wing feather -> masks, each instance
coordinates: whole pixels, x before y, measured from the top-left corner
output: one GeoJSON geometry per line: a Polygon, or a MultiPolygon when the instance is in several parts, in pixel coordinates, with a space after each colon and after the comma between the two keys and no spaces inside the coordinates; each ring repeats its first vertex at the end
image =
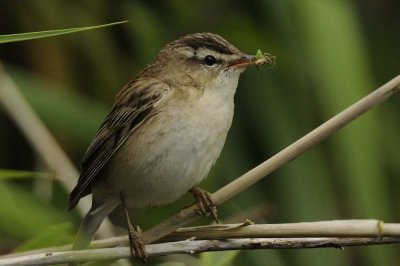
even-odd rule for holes
{"type": "Polygon", "coordinates": [[[135,83],[131,82],[117,95],[115,104],[112,110],[103,123],[96,134],[83,158],[81,168],[81,174],[75,187],[70,194],[69,201],[69,209],[75,208],[81,197],[91,193],[91,185],[96,179],[99,173],[115,153],[132,134],[152,117],[158,113],[153,106],[158,103],[169,86],[163,83],[155,82],[147,86],[135,86],[135,83]]]}

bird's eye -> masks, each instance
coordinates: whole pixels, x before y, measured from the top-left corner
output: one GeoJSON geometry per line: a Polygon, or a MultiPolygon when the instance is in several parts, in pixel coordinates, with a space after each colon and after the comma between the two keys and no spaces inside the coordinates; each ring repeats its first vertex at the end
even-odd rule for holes
{"type": "Polygon", "coordinates": [[[205,64],[209,66],[210,66],[214,65],[217,61],[217,60],[214,56],[208,55],[204,58],[204,60],[205,64]]]}

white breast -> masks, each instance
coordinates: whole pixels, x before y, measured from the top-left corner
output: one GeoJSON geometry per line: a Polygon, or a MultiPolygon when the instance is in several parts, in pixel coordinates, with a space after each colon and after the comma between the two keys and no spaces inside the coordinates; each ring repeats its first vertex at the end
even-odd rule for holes
{"type": "Polygon", "coordinates": [[[185,99],[163,109],[140,134],[133,135],[120,149],[111,162],[109,174],[105,183],[108,191],[112,189],[117,195],[121,189],[125,192],[128,205],[138,207],[163,204],[175,201],[204,178],[219,156],[225,142],[227,134],[232,122],[234,105],[233,98],[237,83],[227,86],[218,87],[213,90],[206,90],[193,101],[185,99]]]}

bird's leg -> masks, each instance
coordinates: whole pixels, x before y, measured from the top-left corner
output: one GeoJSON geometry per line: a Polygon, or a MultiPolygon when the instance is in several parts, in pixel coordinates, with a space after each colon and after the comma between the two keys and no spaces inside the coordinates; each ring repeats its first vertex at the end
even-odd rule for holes
{"type": "Polygon", "coordinates": [[[219,223],[217,215],[217,210],[216,206],[212,200],[211,198],[211,194],[208,192],[198,187],[193,187],[190,191],[193,195],[197,203],[199,209],[198,212],[203,216],[205,216],[209,212],[217,224],[218,223],[219,223]]]}
{"type": "Polygon", "coordinates": [[[147,261],[148,256],[146,252],[144,242],[142,238],[142,231],[139,226],[135,225],[135,226],[131,223],[126,205],[125,196],[123,192],[121,190],[120,194],[121,204],[127,221],[128,227],[128,231],[130,246],[130,252],[132,257],[136,257],[143,261],[142,262],[146,263],[147,261]]]}

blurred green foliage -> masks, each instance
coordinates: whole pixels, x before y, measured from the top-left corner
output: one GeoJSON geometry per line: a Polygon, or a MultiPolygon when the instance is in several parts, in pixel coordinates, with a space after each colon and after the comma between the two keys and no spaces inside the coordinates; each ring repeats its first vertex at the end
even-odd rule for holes
{"type": "MultiPolygon", "coordinates": [[[[244,51],[252,53],[258,49],[277,55],[277,63],[273,69],[249,69],[242,76],[236,96],[236,112],[233,126],[220,159],[202,186],[212,192],[274,154],[378,86],[399,73],[400,43],[400,2],[395,0],[370,1],[320,0],[298,1],[237,0],[207,1],[79,1],[29,1],[1,1],[0,6],[1,34],[87,26],[128,19],[128,24],[67,36],[0,46],[0,58],[29,101],[77,165],[97,128],[111,106],[114,95],[136,72],[153,59],[160,48],[169,41],[191,32],[206,31],[218,33],[244,51]]],[[[257,219],[261,222],[295,222],[336,219],[375,218],[390,222],[399,222],[400,148],[399,95],[354,122],[326,141],[219,208],[221,218],[229,219],[265,202],[274,206],[275,211],[257,219]]],[[[33,176],[15,179],[0,179],[0,253],[65,243],[71,240],[79,220],[66,210],[68,192],[54,180],[33,176]]],[[[339,265],[394,265],[400,261],[400,247],[395,245],[340,249],[246,251],[216,255],[211,254],[199,256],[199,265],[212,265],[213,261],[226,265],[266,265],[339,265]]],[[[9,118],[0,111],[0,169],[10,169],[46,172],[40,161],[9,118]]],[[[132,216],[144,229],[155,224],[185,205],[190,199],[186,198],[166,207],[146,210],[134,210],[132,216]]],[[[117,210],[112,218],[118,224],[125,225],[117,210]]]]}

